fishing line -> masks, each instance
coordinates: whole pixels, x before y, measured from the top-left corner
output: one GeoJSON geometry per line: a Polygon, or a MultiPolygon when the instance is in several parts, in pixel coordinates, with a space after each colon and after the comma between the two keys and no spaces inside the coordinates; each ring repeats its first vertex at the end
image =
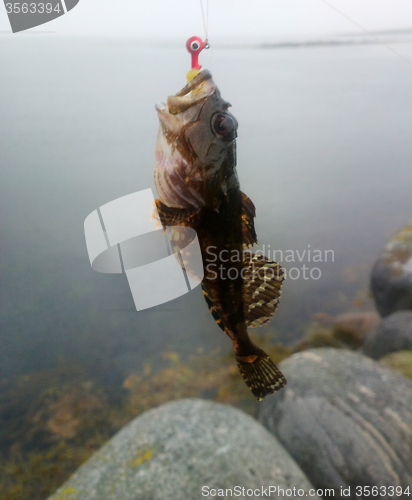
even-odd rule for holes
{"type": "Polygon", "coordinates": [[[381,40],[379,39],[372,33],[366,29],[354,20],[352,19],[337,8],[331,4],[326,0],[320,0],[345,18],[370,36],[376,41],[388,49],[412,67],[412,63],[397,52],[381,40]]]}
{"type": "Polygon", "coordinates": [[[200,2],[201,9],[202,15],[203,25],[205,33],[205,41],[206,45],[208,41],[208,34],[209,14],[209,0],[206,0],[206,9],[204,9],[203,2],[203,0],[199,0],[200,2]],[[206,10],[206,14],[205,16],[205,12],[206,10]]]}

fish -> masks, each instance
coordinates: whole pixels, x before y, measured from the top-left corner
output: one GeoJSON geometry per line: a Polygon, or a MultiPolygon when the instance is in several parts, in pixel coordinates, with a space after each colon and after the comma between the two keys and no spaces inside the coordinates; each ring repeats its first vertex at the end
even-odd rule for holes
{"type": "Polygon", "coordinates": [[[223,100],[210,72],[202,69],[182,90],[167,98],[167,103],[156,104],[159,121],[159,130],[155,150],[154,179],[158,197],[155,201],[158,215],[163,229],[184,227],[196,230],[203,262],[203,278],[201,283],[204,297],[211,313],[217,324],[231,339],[239,372],[254,396],[260,400],[285,386],[287,380],[266,353],[251,341],[247,329],[265,324],[272,318],[278,305],[285,273],[281,266],[262,255],[252,253],[251,248],[258,243],[254,222],[256,214],[255,206],[248,196],[241,191],[236,166],[236,142],[238,122],[228,110],[231,104],[223,100]]]}

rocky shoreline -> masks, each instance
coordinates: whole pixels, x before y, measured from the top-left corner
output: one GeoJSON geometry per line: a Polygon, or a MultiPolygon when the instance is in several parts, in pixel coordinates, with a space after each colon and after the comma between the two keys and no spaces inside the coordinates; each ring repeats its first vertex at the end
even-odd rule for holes
{"type": "MultiPolygon", "coordinates": [[[[116,500],[199,499],[205,497],[230,498],[236,486],[250,491],[249,498],[261,498],[261,485],[274,486],[291,491],[294,499],[304,498],[309,490],[320,493],[331,488],[337,498],[368,498],[371,487],[375,487],[375,497],[384,498],[383,490],[393,485],[399,498],[409,498],[412,481],[412,381],[400,373],[408,374],[408,361],[412,360],[412,227],[408,225],[390,241],[372,271],[371,286],[382,320],[374,313],[346,314],[336,318],[317,318],[328,326],[328,335],[313,334],[294,347],[295,353],[279,364],[289,383],[284,390],[269,397],[259,405],[256,419],[230,406],[197,399],[184,399],[162,405],[139,416],[117,434],[76,472],[49,500],[116,500]]],[[[268,490],[270,498],[283,498],[279,490],[268,490]]]]}
{"type": "Polygon", "coordinates": [[[131,373],[123,382],[121,397],[115,400],[76,366],[62,366],[52,372],[20,377],[0,398],[0,415],[16,415],[11,428],[0,431],[0,438],[9,440],[9,457],[0,458],[0,500],[44,500],[53,491],[48,500],[119,499],[140,500],[184,498],[191,500],[204,497],[229,498],[238,493],[250,498],[285,498],[287,490],[295,498],[304,498],[310,489],[316,498],[316,491],[333,490],[336,499],[344,489],[344,498],[367,498],[367,487],[397,486],[403,490],[398,498],[407,498],[406,490],[412,479],[412,306],[406,297],[412,296],[410,260],[412,256],[412,235],[409,224],[390,240],[372,270],[371,288],[379,313],[370,310],[344,313],[334,317],[324,313],[317,313],[305,336],[293,346],[276,345],[269,336],[260,336],[259,342],[289,379],[286,388],[258,404],[238,375],[232,356],[198,353],[189,360],[181,360],[177,352],[164,352],[165,366],[156,368],[147,363],[142,372],[131,373]],[[26,406],[24,414],[21,409],[21,400],[26,406]]]}

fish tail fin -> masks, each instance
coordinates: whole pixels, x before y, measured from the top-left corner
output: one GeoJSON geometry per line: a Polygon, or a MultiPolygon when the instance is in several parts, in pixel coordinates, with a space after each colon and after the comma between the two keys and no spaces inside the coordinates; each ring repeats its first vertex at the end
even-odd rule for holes
{"type": "Polygon", "coordinates": [[[261,400],[266,396],[274,392],[279,390],[286,385],[286,379],[269,357],[264,351],[254,346],[253,354],[246,356],[236,356],[238,368],[246,384],[250,389],[254,396],[261,400]]]}

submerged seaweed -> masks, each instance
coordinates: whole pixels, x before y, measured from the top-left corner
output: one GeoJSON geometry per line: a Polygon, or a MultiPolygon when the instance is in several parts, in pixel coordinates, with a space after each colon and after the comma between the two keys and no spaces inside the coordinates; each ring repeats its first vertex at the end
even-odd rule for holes
{"type": "MultiPolygon", "coordinates": [[[[203,356],[199,355],[183,361],[176,352],[168,351],[163,356],[169,365],[155,372],[147,361],[141,371],[129,374],[119,390],[123,395],[122,399],[115,398],[96,382],[89,379],[85,371],[79,366],[61,365],[55,369],[18,377],[14,382],[2,381],[2,395],[0,399],[0,446],[3,452],[0,456],[0,500],[43,500],[61,484],[110,437],[132,419],[147,410],[173,400],[188,397],[199,397],[232,404],[252,414],[256,412],[257,402],[238,375],[232,354],[220,356],[215,352],[203,356]]],[[[291,353],[290,349],[280,346],[273,346],[268,340],[263,339],[267,350],[277,363],[291,353]]]]}
{"type": "MultiPolygon", "coordinates": [[[[206,355],[200,353],[188,359],[181,359],[179,353],[167,350],[163,354],[164,362],[160,368],[147,360],[141,370],[126,375],[121,386],[110,389],[92,378],[82,366],[61,362],[56,368],[19,376],[12,380],[0,380],[0,500],[43,500],[66,480],[71,474],[115,433],[135,417],[147,410],[173,400],[189,397],[199,397],[233,405],[252,415],[256,413],[258,403],[239,376],[232,352],[211,352],[206,355]]],[[[351,323],[336,323],[336,319],[324,313],[319,313],[314,316],[312,325],[307,328],[305,337],[294,346],[286,346],[272,343],[277,336],[272,332],[259,336],[258,342],[276,364],[295,352],[312,347],[331,346],[341,348],[357,349],[363,342],[365,333],[356,328],[352,328],[351,323]]],[[[364,304],[354,306],[364,310],[369,306],[364,304]]]]}

